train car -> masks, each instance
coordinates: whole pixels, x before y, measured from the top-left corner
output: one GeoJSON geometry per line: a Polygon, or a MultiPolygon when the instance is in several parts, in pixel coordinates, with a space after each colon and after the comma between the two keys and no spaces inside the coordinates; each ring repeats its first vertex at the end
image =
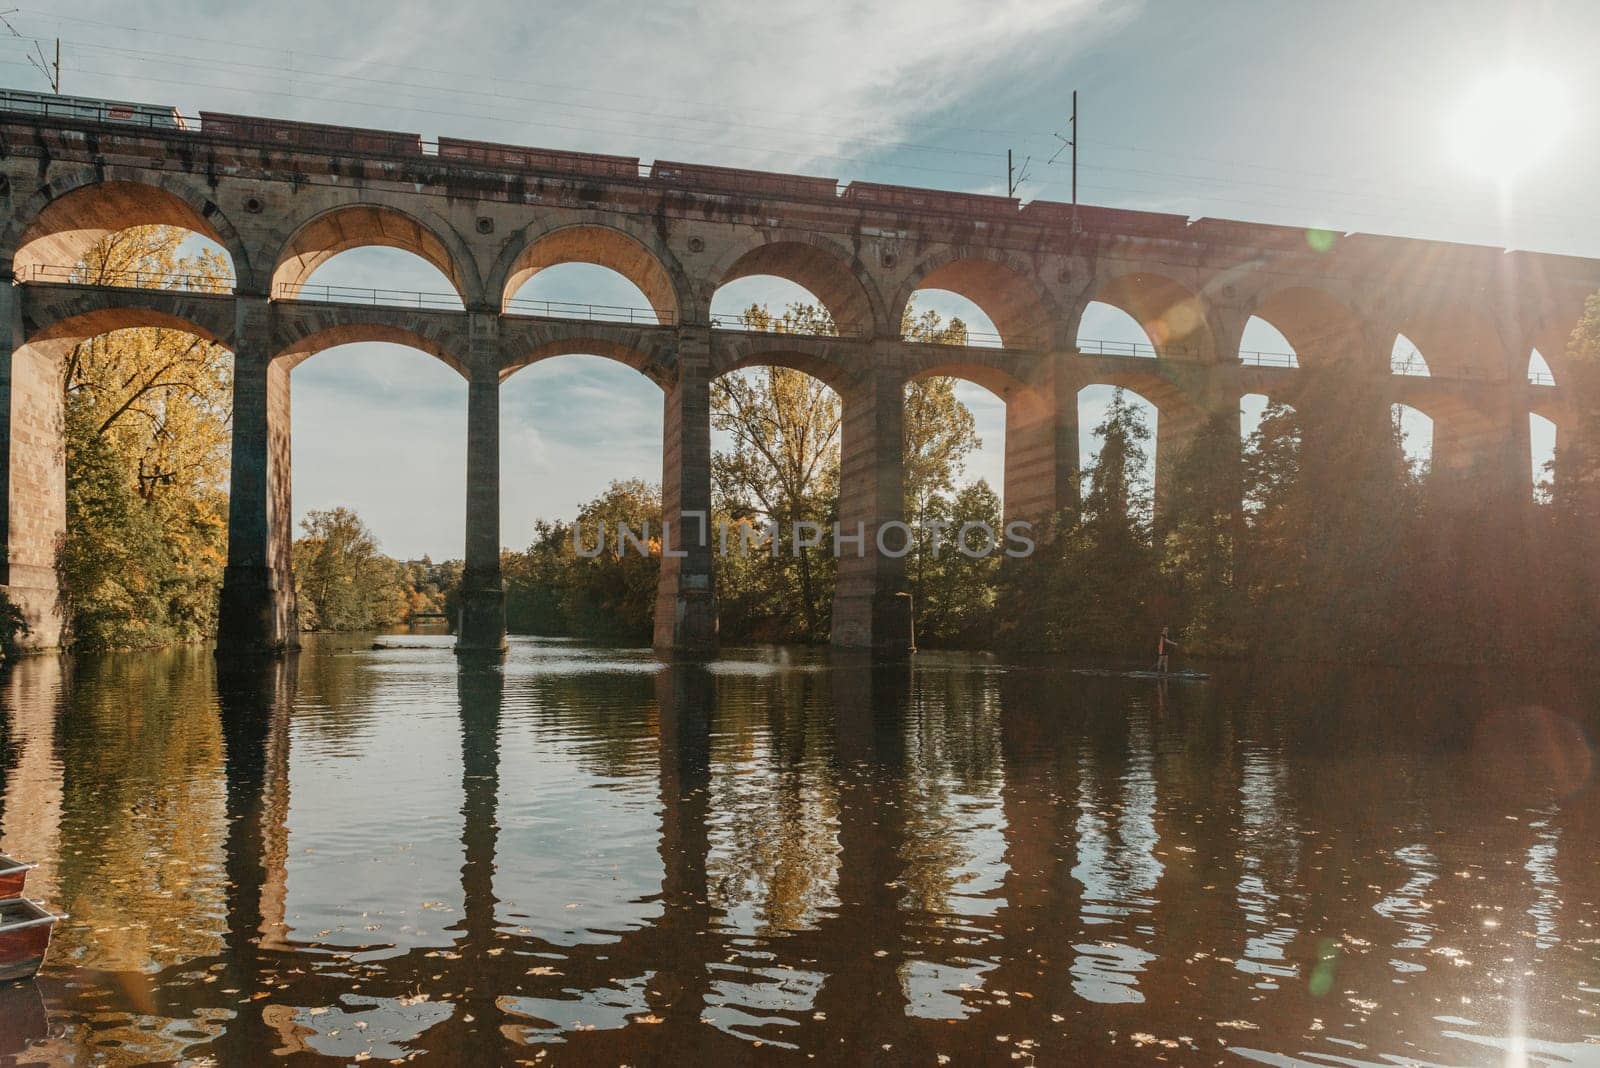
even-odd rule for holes
{"type": "Polygon", "coordinates": [[[208,135],[255,143],[343,154],[421,156],[423,152],[421,134],[377,130],[316,123],[299,122],[201,111],[201,132],[208,135]]]}
{"type": "Polygon", "coordinates": [[[184,118],[173,106],[106,100],[32,92],[12,89],[0,89],[0,111],[23,113],[31,115],[80,121],[126,124],[151,128],[182,131],[188,129],[184,118]]]}
{"type": "MultiPolygon", "coordinates": [[[[1076,210],[1080,228],[1090,232],[1136,237],[1163,238],[1178,238],[1187,236],[1189,221],[1185,215],[1141,211],[1085,205],[1079,205],[1076,210]]],[[[1074,217],[1072,204],[1035,199],[1022,210],[1023,220],[1045,225],[1067,227],[1074,217]]]]}
{"type": "Polygon", "coordinates": [[[858,181],[849,183],[843,194],[844,199],[866,206],[1000,219],[1015,218],[1020,202],[1014,198],[991,195],[962,193],[858,181]]]}
{"type": "Polygon", "coordinates": [[[720,192],[766,195],[803,199],[837,199],[837,179],[658,160],[651,167],[651,178],[662,183],[720,192]]]}
{"type": "Polygon", "coordinates": [[[564,151],[442,137],[438,138],[438,155],[441,160],[470,162],[487,166],[546,173],[579,175],[608,178],[638,178],[640,171],[639,158],[564,151]]]}

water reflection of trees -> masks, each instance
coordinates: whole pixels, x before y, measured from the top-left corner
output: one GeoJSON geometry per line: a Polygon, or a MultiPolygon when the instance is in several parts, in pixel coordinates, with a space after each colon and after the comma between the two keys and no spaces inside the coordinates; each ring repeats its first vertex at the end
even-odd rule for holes
{"type": "Polygon", "coordinates": [[[58,901],[72,916],[58,933],[60,951],[84,966],[109,971],[141,971],[216,952],[220,941],[214,923],[204,921],[222,910],[220,874],[223,857],[223,793],[219,786],[224,749],[213,706],[213,678],[207,649],[181,648],[160,653],[84,659],[74,670],[60,740],[63,768],[62,836],[64,841],[96,843],[96,848],[65,851],[59,861],[58,901]]]}

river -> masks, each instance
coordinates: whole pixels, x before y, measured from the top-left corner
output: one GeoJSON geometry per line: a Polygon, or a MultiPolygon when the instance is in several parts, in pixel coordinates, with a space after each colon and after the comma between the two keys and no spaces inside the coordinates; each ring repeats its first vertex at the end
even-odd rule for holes
{"type": "Polygon", "coordinates": [[[291,661],[219,667],[207,649],[21,661],[0,678],[0,851],[38,862],[28,893],[66,914],[38,980],[0,989],[0,1060],[44,1064],[415,1060],[426,1063],[736,1064],[759,1060],[852,1064],[1600,1064],[1600,789],[1595,786],[1595,690],[1565,678],[1232,670],[1207,683],[1082,676],[1053,663],[923,652],[912,667],[875,667],[810,650],[731,650],[710,664],[665,666],[646,653],[516,638],[502,667],[458,666],[445,637],[315,638],[291,661]]]}

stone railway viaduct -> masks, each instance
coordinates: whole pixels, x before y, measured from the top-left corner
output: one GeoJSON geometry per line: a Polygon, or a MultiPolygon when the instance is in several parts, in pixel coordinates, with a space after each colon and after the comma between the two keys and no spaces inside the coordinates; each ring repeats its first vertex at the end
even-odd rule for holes
{"type": "MultiPolygon", "coordinates": [[[[1300,405],[1365,399],[1350,420],[1381,419],[1400,400],[1435,419],[1434,466],[1473,472],[1475,489],[1510,510],[1530,507],[1530,410],[1572,429],[1564,347],[1587,296],[1600,288],[1600,261],[1478,247],[1059,204],[807,177],[547,150],[206,113],[197,131],[0,113],[0,264],[17,282],[0,290],[9,354],[3,378],[3,587],[28,616],[38,645],[56,645],[62,626],[54,557],[66,524],[59,359],[80,341],[114,329],[163,324],[219,342],[236,354],[228,555],[218,644],[226,650],[282,650],[296,644],[289,467],[291,369],[314,352],[348,342],[379,340],[411,345],[447,363],[468,381],[465,571],[459,649],[499,650],[505,637],[499,557],[499,384],[523,366],[561,354],[594,353],[632,366],[660,385],[664,398],[663,487],[665,515],[675,531],[694,531],[710,504],[710,385],[719,374],[761,364],[798,368],[828,383],[843,400],[840,522],[868,533],[902,515],[902,389],[916,376],[955,375],[993,390],[1006,404],[1004,501],[1008,519],[1041,519],[1078,501],[1078,390],[1096,382],[1134,389],[1158,408],[1157,458],[1169,458],[1212,416],[1236,418],[1240,396],[1259,392],[1300,405]],[[98,237],[139,224],[174,224],[214,239],[232,256],[233,293],[59,281],[98,237]],[[464,311],[372,306],[304,299],[305,280],[327,258],[360,245],[402,248],[431,262],[454,284],[464,311]],[[509,298],[537,271],[570,261],[604,265],[637,284],[657,314],[649,326],[517,314],[509,298]],[[785,277],[812,291],[834,317],[838,336],[803,336],[721,329],[709,313],[718,286],[751,274],[785,277]],[[1001,335],[995,347],[931,345],[901,339],[901,311],[920,288],[951,290],[977,303],[1001,335]],[[1155,358],[1108,357],[1077,349],[1079,319],[1095,300],[1127,311],[1146,328],[1155,358]],[[1240,336],[1252,315],[1272,323],[1294,347],[1298,367],[1258,367],[1240,360],[1240,336]],[[1424,352],[1431,377],[1393,376],[1389,352],[1401,332],[1424,352]],[[1550,360],[1555,385],[1529,383],[1527,359],[1535,346],[1550,360]],[[1308,383],[1332,380],[1362,388],[1320,391],[1308,383]]],[[[902,562],[871,552],[842,558],[834,600],[834,644],[894,653],[907,645],[902,562]]],[[[716,644],[712,550],[683,537],[685,556],[663,559],[654,638],[660,650],[696,652],[716,644]]]]}

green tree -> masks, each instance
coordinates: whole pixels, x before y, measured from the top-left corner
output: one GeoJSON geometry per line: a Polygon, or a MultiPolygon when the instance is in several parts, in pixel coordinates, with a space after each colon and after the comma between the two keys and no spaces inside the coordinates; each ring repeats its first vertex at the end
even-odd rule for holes
{"type": "Polygon", "coordinates": [[[304,535],[293,544],[293,560],[302,629],[340,631],[378,629],[404,620],[408,613],[408,601],[396,562],[380,554],[374,535],[353,511],[342,507],[326,511],[310,511],[302,521],[304,535]]]}
{"type": "MultiPolygon", "coordinates": [[[[217,344],[179,330],[151,327],[115,331],[76,345],[62,364],[69,523],[59,559],[73,640],[81,648],[141,646],[200,639],[212,632],[225,550],[232,356],[217,344]]],[[[185,230],[151,225],[117,232],[95,244],[74,271],[84,283],[126,282],[133,270],[155,280],[182,276],[187,287],[223,291],[232,286],[226,262],[213,254],[182,255],[185,230]]]]}
{"type": "MultiPolygon", "coordinates": [[[[730,437],[733,448],[712,455],[712,477],[717,509],[736,519],[751,519],[759,526],[773,524],[786,539],[803,522],[829,530],[836,514],[839,471],[840,399],[824,382],[793,368],[766,366],[721,376],[712,385],[712,427],[730,437]]],[[[802,545],[796,550],[763,555],[765,562],[751,578],[761,577],[769,594],[769,617],[797,619],[802,628],[792,636],[815,642],[826,638],[826,606],[836,566],[831,553],[802,545]]],[[[796,304],[775,319],[762,306],[752,306],[743,317],[749,328],[787,332],[832,333],[832,320],[815,306],[796,304]]]]}

